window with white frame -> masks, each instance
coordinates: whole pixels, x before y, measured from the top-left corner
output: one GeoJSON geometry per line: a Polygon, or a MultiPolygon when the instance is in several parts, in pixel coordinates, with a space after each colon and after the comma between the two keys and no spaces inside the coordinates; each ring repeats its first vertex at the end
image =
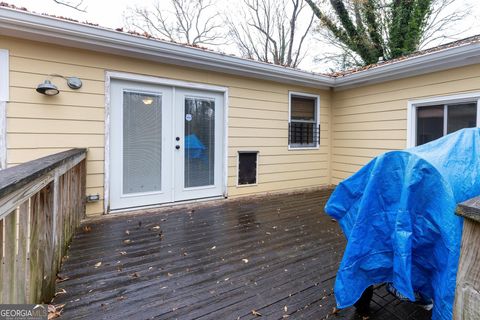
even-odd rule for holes
{"type": "Polygon", "coordinates": [[[320,140],[319,110],[320,98],[316,95],[297,93],[290,92],[289,97],[289,103],[290,107],[289,114],[289,130],[288,134],[289,140],[289,148],[293,149],[298,148],[318,148],[320,140]]]}
{"type": "Polygon", "coordinates": [[[461,129],[479,126],[479,97],[472,96],[471,98],[463,98],[456,101],[452,100],[425,102],[413,105],[414,122],[413,127],[412,144],[417,146],[424,144],[461,129]]]}

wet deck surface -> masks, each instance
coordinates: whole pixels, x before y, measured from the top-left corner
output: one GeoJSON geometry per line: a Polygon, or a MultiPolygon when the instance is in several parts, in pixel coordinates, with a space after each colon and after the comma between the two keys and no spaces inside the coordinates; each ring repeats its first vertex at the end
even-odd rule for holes
{"type": "MultiPolygon", "coordinates": [[[[267,319],[363,319],[351,308],[334,313],[335,300],[332,292],[335,276],[345,243],[341,230],[322,210],[329,193],[324,191],[222,202],[208,205],[203,204],[187,208],[164,209],[135,215],[120,215],[98,220],[85,222],[73,241],[60,276],[67,280],[57,283],[58,295],[54,300],[54,304],[65,304],[62,315],[64,319],[249,319],[261,317],[267,319]]],[[[381,288],[375,291],[370,319],[429,319],[429,314],[412,304],[400,302],[381,288]]]]}

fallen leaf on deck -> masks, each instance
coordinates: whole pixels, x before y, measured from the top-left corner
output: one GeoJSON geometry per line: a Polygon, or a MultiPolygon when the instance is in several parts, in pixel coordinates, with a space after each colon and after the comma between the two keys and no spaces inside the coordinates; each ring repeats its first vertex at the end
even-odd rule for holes
{"type": "Polygon", "coordinates": [[[133,278],[137,278],[141,276],[136,272],[133,273],[129,275],[133,278]]]}
{"type": "Polygon", "coordinates": [[[128,236],[130,234],[129,230],[126,230],[125,232],[128,236]]]}
{"type": "Polygon", "coordinates": [[[252,310],[252,314],[256,316],[260,317],[263,315],[255,310],[252,310]]]}
{"type": "Polygon", "coordinates": [[[59,283],[63,282],[70,279],[69,278],[68,276],[63,276],[57,275],[57,277],[56,282],[59,283]]]}
{"type": "Polygon", "coordinates": [[[127,297],[123,296],[121,296],[117,298],[117,301],[121,301],[125,299],[127,297]]]}
{"type": "Polygon", "coordinates": [[[210,248],[212,249],[210,250],[215,250],[216,248],[216,246],[214,246],[210,248]]]}
{"type": "Polygon", "coordinates": [[[286,306],[284,306],[284,312],[288,312],[288,307],[286,306]]]}
{"type": "Polygon", "coordinates": [[[125,255],[128,253],[125,251],[120,251],[120,255],[125,255]]]}
{"type": "Polygon", "coordinates": [[[169,273],[166,274],[170,277],[174,275],[170,273],[169,273]]]}
{"type": "Polygon", "coordinates": [[[156,225],[158,226],[155,226],[151,229],[155,230],[159,230],[160,228],[160,226],[156,225]]]}
{"type": "Polygon", "coordinates": [[[48,320],[57,318],[61,315],[63,308],[65,305],[66,304],[56,305],[49,304],[48,307],[48,320]]]}
{"type": "Polygon", "coordinates": [[[335,307],[333,307],[332,314],[337,314],[339,311],[340,310],[335,307]]]}
{"type": "Polygon", "coordinates": [[[131,240],[129,239],[127,239],[123,241],[125,242],[123,243],[127,244],[131,243],[131,240]]]}
{"type": "Polygon", "coordinates": [[[84,233],[87,233],[91,231],[91,227],[89,226],[83,226],[82,230],[83,230],[84,233]]]}
{"type": "Polygon", "coordinates": [[[56,292],[54,296],[56,296],[60,294],[66,294],[67,293],[65,289],[61,289],[61,291],[57,292],[56,292]]]}
{"type": "Polygon", "coordinates": [[[362,316],[362,320],[369,320],[369,316],[362,316]]]}
{"type": "Polygon", "coordinates": [[[98,262],[93,266],[96,268],[100,267],[102,264],[102,262],[98,262]]]}
{"type": "Polygon", "coordinates": [[[241,260],[245,263],[248,263],[250,261],[247,259],[243,259],[241,260]]]}

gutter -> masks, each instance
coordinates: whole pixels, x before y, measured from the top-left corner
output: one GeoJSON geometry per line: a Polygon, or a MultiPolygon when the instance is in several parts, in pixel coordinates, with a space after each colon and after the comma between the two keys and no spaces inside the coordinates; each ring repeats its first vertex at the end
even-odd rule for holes
{"type": "Polygon", "coordinates": [[[1,34],[9,36],[73,47],[115,54],[169,64],[191,67],[266,80],[318,88],[329,89],[335,81],[332,77],[256,61],[244,59],[228,55],[159,40],[155,40],[98,27],[47,16],[40,15],[3,7],[0,11],[0,26],[1,34]]]}

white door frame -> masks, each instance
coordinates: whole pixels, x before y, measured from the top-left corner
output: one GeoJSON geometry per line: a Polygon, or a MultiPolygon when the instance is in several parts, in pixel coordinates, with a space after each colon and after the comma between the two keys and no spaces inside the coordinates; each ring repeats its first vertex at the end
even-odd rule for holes
{"type": "Polygon", "coordinates": [[[6,107],[9,100],[9,51],[5,49],[0,49],[0,77],[2,80],[0,83],[0,170],[5,169],[7,164],[7,152],[6,125],[6,107]]]}
{"type": "Polygon", "coordinates": [[[218,92],[223,93],[224,97],[223,113],[224,123],[223,132],[224,136],[222,149],[223,147],[223,184],[222,188],[224,197],[228,197],[228,191],[227,187],[228,183],[228,108],[229,104],[228,99],[228,88],[224,87],[200,83],[189,82],[178,80],[142,75],[131,73],[111,71],[106,71],[105,76],[105,131],[104,164],[104,214],[108,214],[110,210],[110,147],[111,139],[110,135],[111,95],[111,80],[124,80],[133,82],[153,84],[176,87],[201,90],[218,92]]]}

